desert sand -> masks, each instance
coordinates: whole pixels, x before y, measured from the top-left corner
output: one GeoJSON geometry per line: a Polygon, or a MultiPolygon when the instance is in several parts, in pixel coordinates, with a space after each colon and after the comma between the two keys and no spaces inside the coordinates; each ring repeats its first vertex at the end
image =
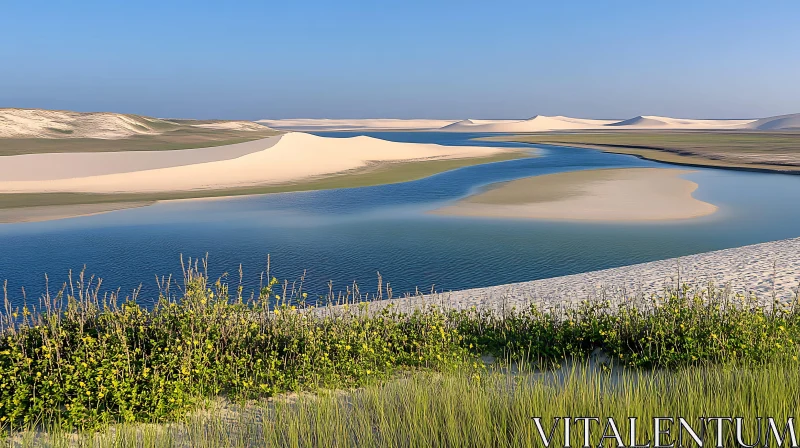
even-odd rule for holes
{"type": "Polygon", "coordinates": [[[442,131],[451,132],[495,132],[499,133],[518,132],[539,132],[561,130],[594,129],[601,128],[606,125],[614,123],[617,120],[599,120],[575,118],[560,116],[546,116],[538,115],[526,120],[464,120],[439,129],[442,131]]]}
{"type": "Polygon", "coordinates": [[[289,133],[240,144],[188,150],[97,153],[41,154],[0,157],[0,193],[37,193],[60,192],[97,193],[139,193],[216,190],[249,186],[283,184],[345,172],[381,162],[397,162],[484,157],[510,151],[506,148],[467,146],[444,146],[432,144],[398,143],[362,136],[347,138],[329,138],[300,133],[289,133]]]}
{"type": "MultiPolygon", "coordinates": [[[[562,116],[543,116],[539,115],[526,120],[465,120],[443,127],[439,131],[448,132],[472,132],[505,133],[593,130],[613,131],[647,129],[674,130],[722,130],[753,129],[753,123],[757,120],[710,120],[684,119],[655,116],[639,116],[624,120],[602,120],[575,118],[562,116]]],[[[764,120],[771,120],[776,117],[772,117],[764,120]]]]}
{"type": "Polygon", "coordinates": [[[190,127],[223,130],[250,131],[268,131],[268,127],[249,121],[212,120],[169,120],[130,114],[106,112],[80,112],[56,110],[8,108],[0,108],[0,138],[34,138],[57,139],[83,138],[96,139],[121,139],[144,135],[157,135],[190,127]]]}
{"type": "Polygon", "coordinates": [[[757,119],[743,119],[739,120],[725,119],[687,119],[657,116],[640,116],[623,120],[602,120],[575,118],[562,116],[543,116],[539,115],[526,120],[464,120],[442,127],[439,131],[446,132],[475,132],[498,133],[542,132],[559,131],[587,131],[594,130],[613,131],[636,130],[760,130],[764,131],[789,130],[795,130],[800,129],[800,114],[793,114],[757,119]]]}
{"type": "Polygon", "coordinates": [[[793,114],[770,117],[765,118],[754,121],[745,125],[745,128],[765,131],[778,130],[800,130],[800,113],[798,114],[793,114]]]}
{"type": "Polygon", "coordinates": [[[218,122],[195,124],[191,124],[191,126],[200,128],[220,130],[252,131],[262,131],[266,129],[265,126],[254,122],[244,121],[222,121],[218,122]]]}
{"type": "Polygon", "coordinates": [[[591,119],[562,116],[549,116],[539,115],[523,120],[512,120],[508,119],[492,120],[483,119],[445,120],[358,119],[348,120],[307,119],[261,120],[257,121],[274,129],[304,131],[352,131],[407,130],[451,132],[508,133],[602,130],[606,131],[641,130],[783,130],[800,128],[800,114],[796,114],[759,119],[688,119],[649,115],[642,115],[627,119],[591,119]]]}
{"type": "Polygon", "coordinates": [[[256,121],[273,129],[301,131],[349,131],[408,130],[436,130],[453,123],[458,120],[426,119],[278,119],[274,120],[265,119],[256,121]]]}
{"type": "Polygon", "coordinates": [[[657,221],[687,219],[711,214],[718,210],[716,206],[693,198],[692,194],[699,185],[678,176],[691,172],[690,170],[652,168],[626,168],[577,171],[529,177],[501,184],[495,188],[469,197],[454,204],[433,211],[432,213],[448,215],[578,221],[657,221]]]}

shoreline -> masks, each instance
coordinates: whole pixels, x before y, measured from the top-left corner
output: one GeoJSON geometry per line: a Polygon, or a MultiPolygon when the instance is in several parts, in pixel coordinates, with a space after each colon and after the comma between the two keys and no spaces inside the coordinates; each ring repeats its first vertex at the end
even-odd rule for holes
{"type": "Polygon", "coordinates": [[[689,286],[689,293],[713,288],[717,296],[734,297],[739,295],[745,298],[754,295],[759,306],[771,306],[774,300],[784,303],[800,300],[800,237],[748,245],[574,274],[528,281],[388,299],[373,302],[369,305],[377,310],[390,305],[400,310],[408,311],[434,305],[456,310],[467,310],[471,308],[502,313],[513,308],[526,309],[533,305],[543,311],[556,311],[588,301],[609,300],[611,304],[638,303],[652,305],[651,298],[666,291],[679,291],[683,285],[689,286]]]}

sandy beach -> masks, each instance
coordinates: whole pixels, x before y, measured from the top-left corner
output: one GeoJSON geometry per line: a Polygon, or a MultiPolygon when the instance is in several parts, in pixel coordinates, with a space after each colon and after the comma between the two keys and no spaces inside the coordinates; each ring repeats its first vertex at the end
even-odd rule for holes
{"type": "Polygon", "coordinates": [[[469,197],[454,204],[430,212],[445,215],[577,221],[662,221],[686,219],[709,215],[717,210],[716,206],[693,198],[692,194],[697,188],[698,184],[679,177],[691,170],[649,168],[626,168],[577,171],[529,177],[501,184],[489,190],[469,197]]]}
{"type": "Polygon", "coordinates": [[[278,185],[343,173],[381,163],[478,158],[509,152],[505,148],[468,146],[445,146],[433,144],[399,143],[362,136],[347,138],[329,138],[300,133],[289,133],[240,144],[188,150],[172,151],[97,153],[43,154],[2,157],[0,161],[0,193],[51,193],[58,192],[111,194],[168,192],[206,190],[220,190],[259,185],[278,185]]]}

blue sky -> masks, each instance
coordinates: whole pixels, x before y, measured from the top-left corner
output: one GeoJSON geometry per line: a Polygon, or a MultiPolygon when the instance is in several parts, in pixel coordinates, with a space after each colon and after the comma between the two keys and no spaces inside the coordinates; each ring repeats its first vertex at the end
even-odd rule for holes
{"type": "Polygon", "coordinates": [[[168,117],[251,119],[305,117],[353,118],[368,117],[425,118],[523,118],[538,114],[623,119],[640,114],[688,117],[745,118],[800,112],[800,1],[673,1],[669,2],[615,1],[380,1],[184,1],[0,1],[0,107],[58,108],[84,111],[105,110],[168,117]]]}

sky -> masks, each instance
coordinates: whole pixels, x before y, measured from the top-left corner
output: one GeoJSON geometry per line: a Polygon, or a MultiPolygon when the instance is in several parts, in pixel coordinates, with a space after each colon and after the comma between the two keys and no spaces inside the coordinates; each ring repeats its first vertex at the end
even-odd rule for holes
{"type": "Polygon", "coordinates": [[[633,1],[352,1],[122,1],[0,0],[0,106],[134,113],[158,117],[250,119],[273,118],[527,118],[538,114],[601,118],[627,118],[639,115],[660,115],[689,118],[750,118],[800,112],[800,2],[795,0],[761,2],[729,0],[651,2],[633,1]]]}

